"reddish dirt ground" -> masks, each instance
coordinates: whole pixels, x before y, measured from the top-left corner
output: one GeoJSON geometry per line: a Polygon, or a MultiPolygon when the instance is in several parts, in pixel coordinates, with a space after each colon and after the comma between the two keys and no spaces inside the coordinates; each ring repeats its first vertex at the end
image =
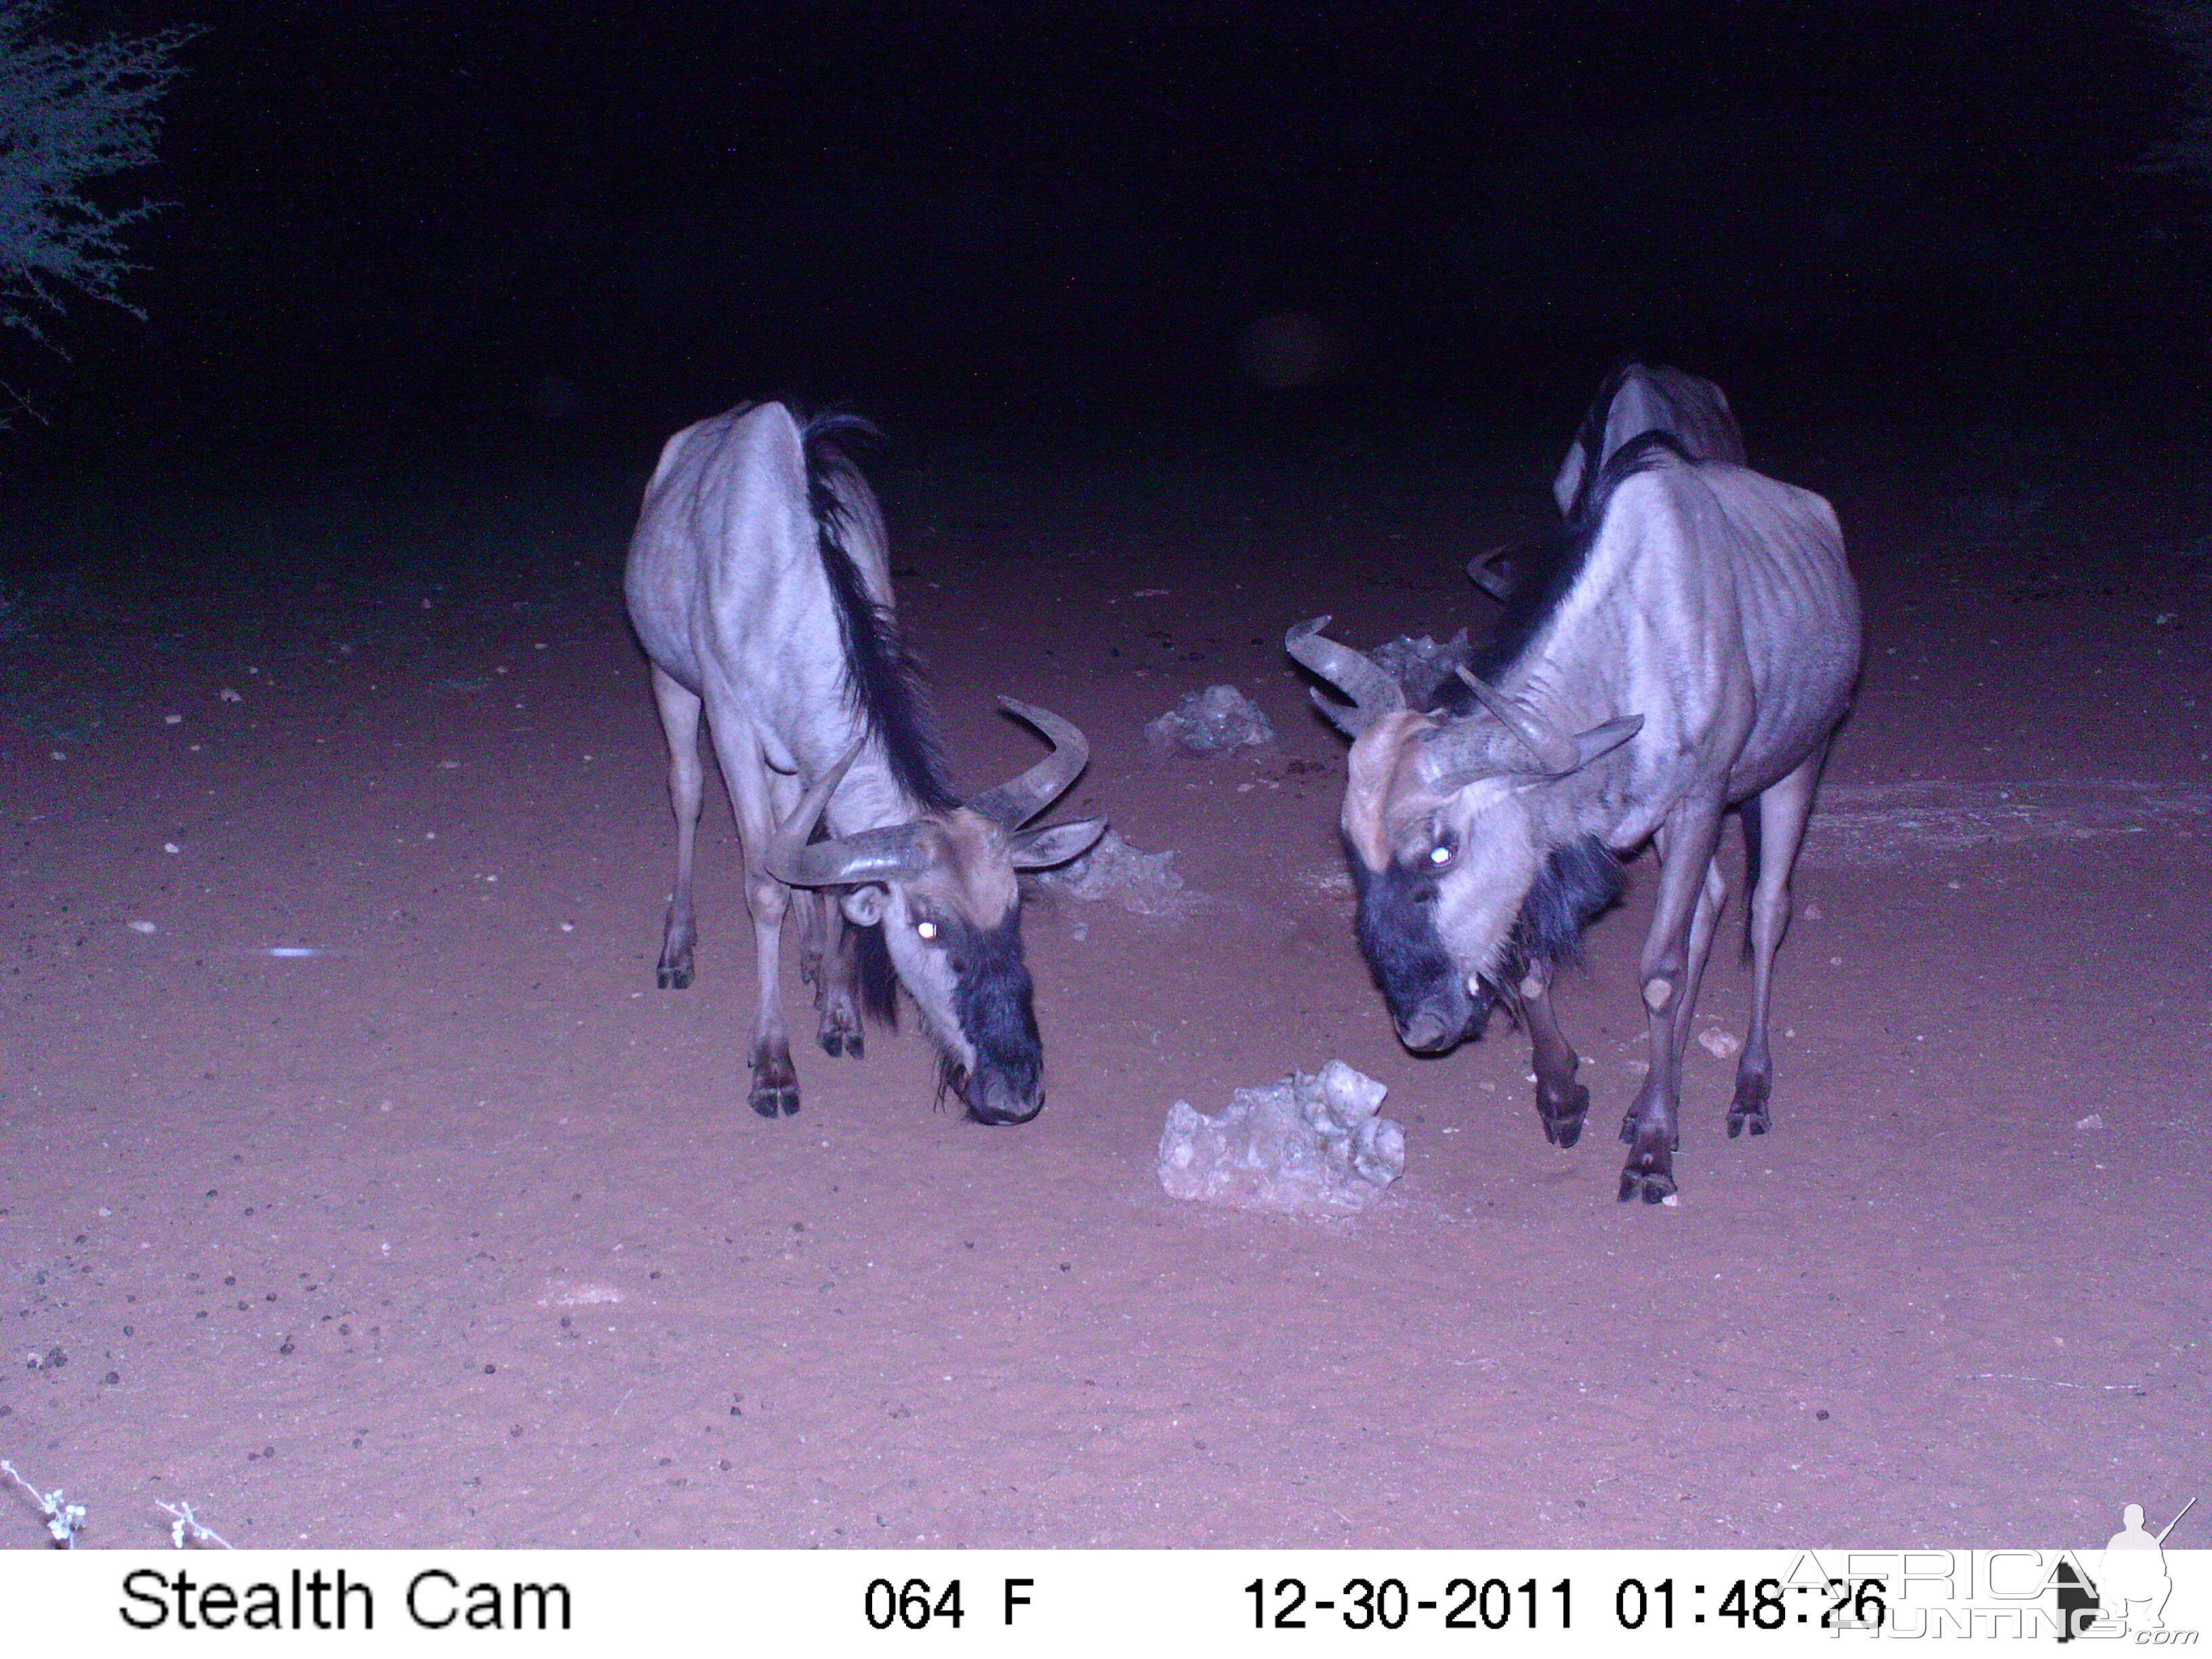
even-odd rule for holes
{"type": "MultiPolygon", "coordinates": [[[[1903,439],[1773,464],[1836,498],[1869,601],[1869,667],[1808,843],[1780,977],[1774,1135],[1726,1141],[1727,1065],[1692,1048],[1678,1208],[1616,1205],[1618,1121],[1644,1042],[1629,968],[1653,884],[1648,861],[1560,999],[1594,1091],[1593,1131],[1569,1152],[1543,1143],[1521,1042],[1504,1030],[1439,1061],[1401,1051],[1355,952],[1333,830],[1344,761],[1279,646],[1286,624],[1326,610],[1354,643],[1486,619],[1457,570],[1468,554],[1540,522],[1550,456],[1455,430],[1410,448],[1363,433],[1230,444],[1166,434],[1059,456],[945,441],[882,462],[906,617],[963,784],[993,782],[1037,752],[992,696],[1044,702],[1087,730],[1095,761],[1061,813],[1102,811],[1139,848],[1174,848],[1194,905],[1171,919],[1041,893],[1026,919],[1052,1093],[1033,1125],[984,1130],[933,1108],[932,1054],[913,1030],[875,1035],[861,1063],[799,1049],[805,1110],[770,1124],[744,1108],[750,954],[726,811],[702,836],[699,981],[680,995],[652,987],[672,851],[660,738],[613,586],[639,477],[550,469],[494,485],[349,476],[22,507],[9,534],[16,560],[103,570],[46,601],[5,651],[7,1053],[0,1092],[0,1456],[88,1507],[88,1546],[161,1546],[177,1499],[240,1546],[1630,1546],[2094,1543],[2130,1499],[2166,1514],[2211,1471],[2212,1146],[2206,509],[2188,458],[2138,453],[2115,483],[2073,451],[1984,435],[1933,474],[1903,439]],[[1152,1167],[1164,1115],[1339,1056],[1386,1082],[1411,1148],[1401,1187],[1356,1221],[1272,1218],[1170,1200],[1152,1167]],[[1211,763],[1158,757],[1140,729],[1185,691],[1231,681],[1271,713],[1280,744],[1211,763]]],[[[1747,991],[1733,959],[1716,965],[1698,1026],[1741,1032],[1747,991]]],[[[28,1505],[0,1498],[0,1547],[46,1541],[28,1505]]]]}

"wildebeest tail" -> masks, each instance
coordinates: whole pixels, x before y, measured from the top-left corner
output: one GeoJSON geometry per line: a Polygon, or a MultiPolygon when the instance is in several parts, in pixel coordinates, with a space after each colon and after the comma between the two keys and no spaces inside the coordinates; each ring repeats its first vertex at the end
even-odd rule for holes
{"type": "Polygon", "coordinates": [[[1753,900],[1759,884],[1762,856],[1762,828],[1757,796],[1743,803],[1739,811],[1744,831],[1746,851],[1742,934],[1740,947],[1740,960],[1748,965],[1755,955],[1753,927],[1753,900]]]}
{"type": "Polygon", "coordinates": [[[922,695],[921,666],[906,647],[890,608],[874,599],[843,540],[850,518],[840,489],[866,491],[865,480],[840,443],[845,438],[880,436],[872,424],[858,416],[827,410],[807,421],[802,432],[809,500],[821,560],[836,604],[845,653],[847,687],[854,706],[882,744],[894,775],[902,788],[926,809],[942,811],[957,805],[922,695]]]}

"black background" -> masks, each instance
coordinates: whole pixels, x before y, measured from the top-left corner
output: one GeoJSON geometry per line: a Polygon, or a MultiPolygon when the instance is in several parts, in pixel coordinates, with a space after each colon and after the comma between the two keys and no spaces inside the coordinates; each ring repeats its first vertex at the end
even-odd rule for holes
{"type": "Polygon", "coordinates": [[[9,464],[447,440],[631,448],[744,394],[848,400],[894,425],[1105,424],[1173,415],[1262,422],[1301,408],[1449,408],[1565,430],[1611,358],[1631,352],[1717,377],[1764,423],[1966,418],[2095,404],[2170,424],[2201,416],[2203,223],[2196,185],[2139,165],[2179,118],[2181,70],[2142,12],[2118,4],[1596,5],[591,6],[192,1],[64,9],[65,31],[197,26],[156,167],[115,186],[173,204],[136,234],[127,293],[148,321],[83,301],[59,328],[70,362],[14,348],[9,371],[54,419],[6,438],[9,464]],[[1316,349],[1279,373],[1253,349],[1287,329],[1316,349]]]}

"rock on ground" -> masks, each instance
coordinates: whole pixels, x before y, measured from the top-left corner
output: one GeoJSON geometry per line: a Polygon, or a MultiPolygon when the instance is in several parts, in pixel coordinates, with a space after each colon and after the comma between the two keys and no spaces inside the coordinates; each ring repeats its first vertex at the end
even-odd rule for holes
{"type": "Polygon", "coordinates": [[[1085,854],[1038,876],[1040,881],[1086,902],[1111,899],[1125,908],[1139,915],[1181,916],[1194,902],[1182,876],[1172,868],[1174,852],[1140,853],[1109,828],[1085,854]]]}
{"type": "Polygon", "coordinates": [[[1276,742],[1277,735],[1266,714],[1233,686],[1220,684],[1199,693],[1187,694],[1176,708],[1146,726],[1146,738],[1158,750],[1201,756],[1224,754],[1241,747],[1265,745],[1276,742]]]}
{"type": "Polygon", "coordinates": [[[1456,668],[1470,664],[1474,652],[1467,631],[1462,629],[1449,641],[1440,644],[1429,636],[1399,635],[1382,643],[1370,653],[1370,659],[1399,681],[1411,705],[1424,706],[1444,682],[1451,678],[1456,668]]]}
{"type": "Polygon", "coordinates": [[[1225,1110],[1210,1118],[1180,1099],[1170,1109],[1161,1139],[1157,1164],[1163,1187],[1170,1195],[1259,1210],[1314,1213],[1357,1212],[1382,1194],[1404,1172],[1405,1142],[1402,1125],[1376,1115],[1387,1086],[1333,1059],[1316,1075],[1298,1073],[1269,1087],[1238,1089],[1225,1110]]]}

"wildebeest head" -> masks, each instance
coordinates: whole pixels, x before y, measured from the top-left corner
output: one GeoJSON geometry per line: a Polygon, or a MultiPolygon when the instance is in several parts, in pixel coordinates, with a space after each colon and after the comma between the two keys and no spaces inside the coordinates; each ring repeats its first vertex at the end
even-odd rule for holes
{"type": "Polygon", "coordinates": [[[1048,737],[1054,752],[1024,774],[953,809],[840,839],[810,840],[831,796],[860,750],[858,744],[810,788],[780,832],[767,861],[770,874],[793,886],[844,889],[840,901],[848,920],[860,927],[881,926],[894,969],[942,1050],[945,1077],[975,1120],[992,1124],[1027,1121],[1042,1108],[1042,1052],[1019,930],[1018,871],[1062,864],[1087,850],[1106,827],[1101,819],[1023,829],[1071,784],[1087,763],[1087,744],[1079,730],[1047,711],[1002,697],[1001,704],[1048,737]]]}
{"type": "Polygon", "coordinates": [[[1340,827],[1358,896],[1357,937],[1405,1045],[1416,1052],[1440,1053],[1479,1033],[1492,1006],[1522,969],[1530,894],[1557,865],[1559,835],[1539,823],[1534,794],[1626,741],[1643,725],[1640,715],[1612,720],[1571,738],[1461,670],[1480,707],[1457,717],[1407,709],[1398,683],[1360,653],[1320,635],[1325,617],[1292,629],[1285,642],[1291,655],[1353,699],[1348,710],[1315,696],[1317,705],[1353,739],[1340,827]]]}

